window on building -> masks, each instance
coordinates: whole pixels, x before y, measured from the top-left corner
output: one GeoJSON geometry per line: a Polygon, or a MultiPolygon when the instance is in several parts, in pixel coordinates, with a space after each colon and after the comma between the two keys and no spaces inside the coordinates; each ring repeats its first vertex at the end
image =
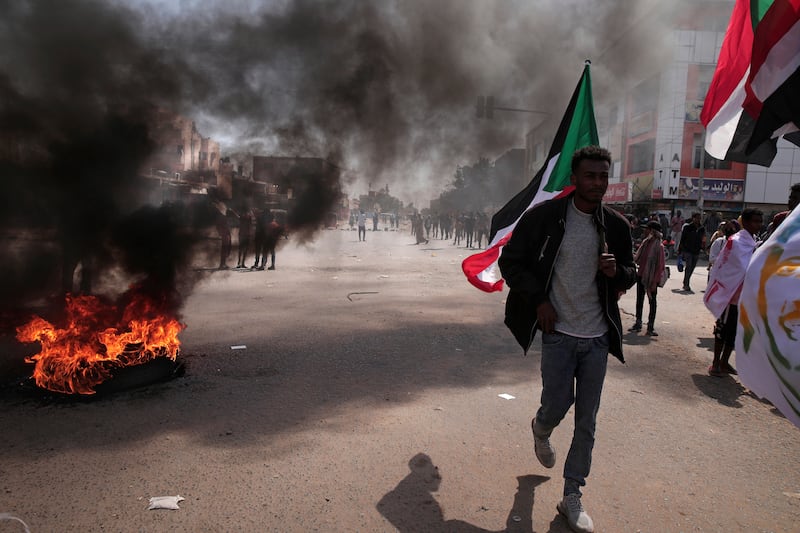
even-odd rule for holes
{"type": "Polygon", "coordinates": [[[631,145],[628,150],[628,167],[627,172],[630,174],[654,170],[655,160],[655,139],[649,139],[636,144],[631,145]]]}
{"type": "Polygon", "coordinates": [[[695,134],[693,140],[693,168],[700,169],[701,156],[704,156],[703,165],[705,169],[731,170],[731,162],[717,159],[705,152],[702,141],[702,134],[695,134]]]}
{"type": "Polygon", "coordinates": [[[634,88],[631,95],[631,116],[635,116],[648,111],[655,110],[657,106],[659,94],[659,86],[660,80],[658,74],[644,81],[634,88]]]}
{"type": "Polygon", "coordinates": [[[698,74],[698,82],[696,98],[701,101],[704,100],[708,92],[715,69],[715,65],[699,65],[698,74]]]}
{"type": "Polygon", "coordinates": [[[609,112],[609,126],[613,126],[617,124],[618,120],[618,107],[615,105],[616,106],[612,106],[609,112]]]}

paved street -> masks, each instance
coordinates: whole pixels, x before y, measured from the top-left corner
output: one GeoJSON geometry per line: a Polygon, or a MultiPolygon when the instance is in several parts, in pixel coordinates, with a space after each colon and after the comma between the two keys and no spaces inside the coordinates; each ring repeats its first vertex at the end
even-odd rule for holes
{"type": "MultiPolygon", "coordinates": [[[[24,519],[33,531],[196,531],[568,531],[555,509],[562,490],[561,472],[572,429],[571,414],[552,436],[559,457],[552,471],[540,466],[533,455],[530,423],[540,391],[538,342],[526,358],[503,324],[505,292],[485,294],[466,283],[459,264],[471,251],[437,240],[418,246],[407,232],[367,232],[366,242],[358,242],[356,232],[327,230],[308,246],[289,241],[277,253],[277,271],[209,273],[187,301],[183,318],[188,327],[182,335],[185,377],[89,402],[56,402],[38,399],[7,385],[0,392],[0,510],[24,519]],[[150,496],[184,496],[178,511],[147,511],[150,496]]],[[[659,293],[658,338],[626,334],[626,366],[611,358],[599,418],[593,466],[583,500],[599,532],[665,531],[792,532],[800,521],[800,433],[768,404],[750,396],[734,378],[708,377],[713,321],[701,302],[706,270],[699,266],[692,281],[696,294],[680,294],[681,281],[672,261],[672,278],[659,293]]],[[[621,298],[624,327],[633,324],[634,294],[621,298]]],[[[19,523],[0,521],[0,532],[21,531],[19,523]]],[[[6,360],[19,350],[6,349],[6,360]]]]}

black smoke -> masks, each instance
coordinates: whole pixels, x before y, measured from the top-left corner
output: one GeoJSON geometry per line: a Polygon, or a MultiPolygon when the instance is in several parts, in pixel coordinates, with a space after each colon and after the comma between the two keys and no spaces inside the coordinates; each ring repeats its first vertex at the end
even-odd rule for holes
{"type": "Polygon", "coordinates": [[[308,239],[346,187],[388,183],[394,195],[433,198],[451,178],[455,167],[523,145],[529,116],[498,111],[493,120],[476,120],[474,107],[477,95],[494,95],[497,105],[560,113],[581,72],[584,59],[614,47],[628,51],[595,62],[610,86],[619,78],[630,55],[645,56],[640,48],[619,45],[619,39],[641,15],[632,0],[603,3],[459,0],[366,2],[354,0],[298,0],[282,2],[162,2],[154,0],[0,0],[0,215],[3,261],[0,267],[0,299],[9,307],[64,289],[61,272],[78,263],[95,279],[116,269],[159,286],[190,288],[196,277],[190,274],[193,218],[174,205],[149,205],[139,175],[143,163],[156,148],[151,129],[156,111],[166,109],[197,120],[201,132],[221,142],[224,152],[329,158],[331,169],[298,180],[298,209],[290,222],[308,239]]]}

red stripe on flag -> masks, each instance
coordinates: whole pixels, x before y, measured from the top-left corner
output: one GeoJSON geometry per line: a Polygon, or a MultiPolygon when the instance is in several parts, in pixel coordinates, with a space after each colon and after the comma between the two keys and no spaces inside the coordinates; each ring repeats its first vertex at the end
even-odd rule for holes
{"type": "Polygon", "coordinates": [[[782,40],[793,26],[798,23],[798,11],[800,11],[800,0],[776,0],[768,10],[756,28],[752,49],[751,68],[745,88],[747,96],[743,106],[751,116],[755,117],[759,116],[764,102],[753,92],[751,84],[766,61],[772,48],[782,40]]]}
{"type": "Polygon", "coordinates": [[[797,13],[800,8],[800,0],[776,0],[768,10],[756,28],[756,40],[753,48],[750,78],[753,78],[763,64],[770,51],[788,32],[798,21],[797,13]]]}
{"type": "MultiPolygon", "coordinates": [[[[506,244],[513,234],[513,229],[495,243],[485,250],[469,256],[462,261],[462,270],[470,283],[477,288],[486,292],[494,292],[501,291],[505,283],[502,278],[494,282],[490,282],[480,279],[479,275],[490,268],[494,268],[500,255],[501,248],[506,244]]],[[[553,200],[567,196],[573,191],[575,187],[570,185],[553,198],[553,200]]],[[[521,214],[517,221],[521,218],[521,214]]]]}
{"type": "Polygon", "coordinates": [[[509,233],[492,246],[483,251],[469,256],[462,261],[462,270],[470,283],[477,288],[486,292],[496,292],[502,290],[504,283],[502,279],[492,283],[480,279],[479,275],[496,264],[499,257],[501,248],[510,238],[513,233],[509,233]]]}
{"type": "Polygon", "coordinates": [[[720,53],[716,70],[701,113],[701,122],[706,126],[718,113],[734,92],[737,86],[745,76],[750,64],[753,41],[753,33],[750,15],[750,8],[748,0],[737,0],[731,18],[720,53]]]}

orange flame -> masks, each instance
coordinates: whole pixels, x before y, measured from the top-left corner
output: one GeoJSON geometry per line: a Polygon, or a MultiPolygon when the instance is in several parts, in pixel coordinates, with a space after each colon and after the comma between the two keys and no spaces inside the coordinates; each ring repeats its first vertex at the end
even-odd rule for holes
{"type": "Polygon", "coordinates": [[[71,394],[95,394],[94,387],[111,377],[113,369],[141,364],[161,356],[175,360],[180,346],[178,335],[186,326],[159,309],[157,302],[146,296],[133,294],[120,314],[116,306],[104,302],[93,296],[66,296],[66,327],[60,328],[37,316],[24,325],[17,328],[17,339],[22,342],[38,342],[42,345],[40,353],[25,359],[29,363],[35,363],[33,376],[38,386],[55,392],[71,394]]]}

